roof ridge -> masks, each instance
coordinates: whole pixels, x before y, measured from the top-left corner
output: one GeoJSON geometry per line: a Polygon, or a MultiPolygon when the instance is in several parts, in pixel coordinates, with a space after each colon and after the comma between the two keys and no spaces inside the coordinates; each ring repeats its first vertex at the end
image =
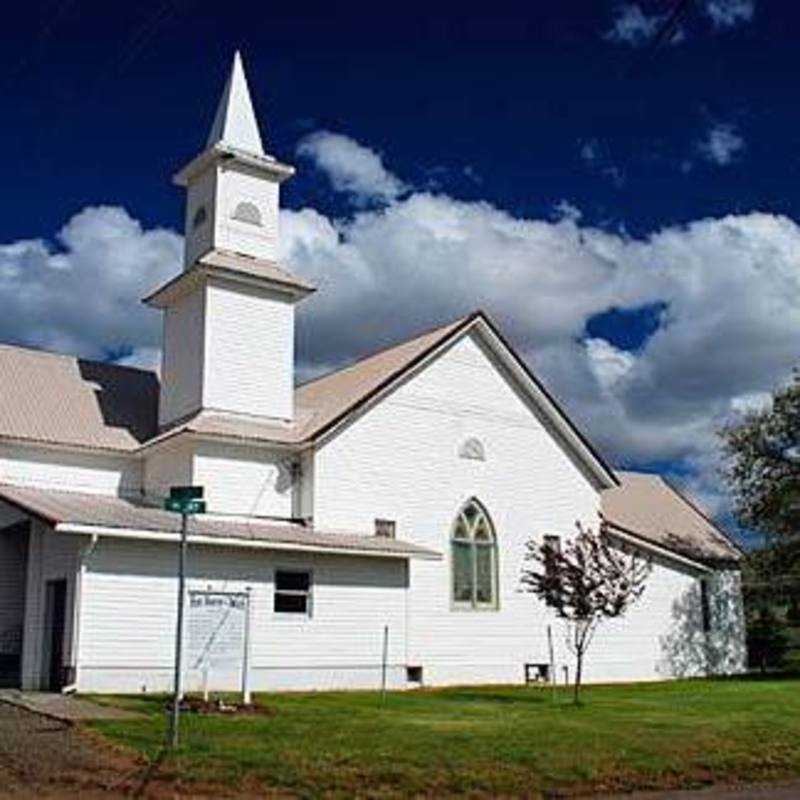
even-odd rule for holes
{"type": "Polygon", "coordinates": [[[6,342],[0,342],[0,349],[16,351],[22,351],[33,355],[51,357],[66,360],[72,360],[114,369],[123,370],[128,370],[152,375],[158,378],[157,371],[113,362],[87,358],[75,354],[63,353],[31,345],[19,345],[6,342]]]}
{"type": "Polygon", "coordinates": [[[344,372],[375,357],[385,354],[397,348],[407,345],[440,331],[460,325],[477,318],[484,313],[478,309],[467,314],[457,317],[446,323],[433,326],[421,332],[403,340],[390,344],[364,355],[341,367],[335,368],[323,374],[296,385],[295,390],[304,388],[314,383],[344,372]]]}

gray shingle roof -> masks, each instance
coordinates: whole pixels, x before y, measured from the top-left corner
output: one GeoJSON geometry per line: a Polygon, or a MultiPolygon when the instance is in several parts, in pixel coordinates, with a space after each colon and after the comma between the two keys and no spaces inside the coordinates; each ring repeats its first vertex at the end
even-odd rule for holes
{"type": "MultiPolygon", "coordinates": [[[[180,516],[162,509],[124,498],[0,484],[0,499],[53,525],[78,525],[144,532],[178,533],[180,529],[180,516]]],[[[190,524],[190,535],[206,537],[224,542],[228,540],[241,540],[268,545],[340,551],[350,551],[387,556],[427,558],[440,558],[437,552],[404,541],[348,532],[320,531],[299,522],[281,521],[208,514],[192,517],[190,524]]]]}
{"type": "Polygon", "coordinates": [[[132,450],[154,435],[156,427],[159,384],[157,376],[151,372],[8,345],[0,345],[0,436],[46,443],[115,450],[132,450]]]}
{"type": "Polygon", "coordinates": [[[153,372],[8,345],[0,345],[0,437],[54,444],[125,451],[133,451],[146,441],[186,432],[247,440],[264,440],[290,444],[312,439],[338,420],[473,318],[464,318],[382,351],[349,366],[298,387],[295,392],[296,418],[293,424],[285,425],[217,411],[201,411],[161,434],[157,430],[159,380],[153,372]]]}
{"type": "Polygon", "coordinates": [[[601,496],[602,515],[610,524],[641,538],[685,556],[702,562],[737,561],[741,558],[741,552],[736,546],[695,502],[678,491],[659,475],[624,471],[616,471],[622,485],[604,491],[601,496]]]}
{"type": "Polygon", "coordinates": [[[470,315],[374,354],[351,365],[299,386],[295,391],[295,420],[290,426],[219,411],[203,410],[157,437],[164,438],[183,432],[248,440],[265,440],[287,444],[298,443],[314,439],[357,408],[375,393],[401,375],[415,363],[477,317],[470,315]]]}

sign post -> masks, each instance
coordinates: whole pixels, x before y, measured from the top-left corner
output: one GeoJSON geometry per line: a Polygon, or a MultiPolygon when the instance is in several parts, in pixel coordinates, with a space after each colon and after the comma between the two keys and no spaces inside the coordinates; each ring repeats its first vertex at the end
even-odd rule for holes
{"type": "Polygon", "coordinates": [[[198,486],[184,486],[170,488],[170,495],[164,502],[165,510],[181,514],[181,522],[178,583],[178,596],[174,677],[174,695],[171,717],[169,742],[173,748],[178,746],[180,705],[183,693],[182,679],[183,671],[182,667],[186,564],[188,516],[200,513],[205,513],[206,507],[203,499],[203,488],[198,486]]]}

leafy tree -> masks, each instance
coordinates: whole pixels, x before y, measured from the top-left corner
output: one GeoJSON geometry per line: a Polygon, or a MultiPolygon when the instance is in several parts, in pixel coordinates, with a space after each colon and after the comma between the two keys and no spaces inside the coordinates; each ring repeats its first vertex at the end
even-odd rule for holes
{"type": "Polygon", "coordinates": [[[720,431],[726,460],[723,473],[732,495],[735,515],[742,526],[763,534],[763,545],[749,553],[743,563],[743,584],[747,621],[747,640],[751,666],[780,666],[788,648],[786,622],[797,618],[800,607],[800,371],[795,370],[791,382],[774,392],[770,406],[744,415],[720,431]],[[784,620],[780,613],[788,606],[789,612],[784,620]]]}
{"type": "Polygon", "coordinates": [[[789,638],[786,632],[786,626],[776,615],[772,609],[763,609],[748,620],[747,635],[747,642],[749,663],[750,667],[759,667],[763,673],[769,667],[783,667],[785,657],[790,649],[789,638]]]}
{"type": "Polygon", "coordinates": [[[651,567],[650,561],[634,555],[628,555],[610,545],[605,526],[601,525],[598,534],[577,523],[578,534],[562,548],[554,546],[547,539],[543,545],[530,540],[526,545],[526,553],[521,578],[521,589],[545,601],[567,625],[567,645],[576,658],[574,701],[579,704],[584,657],[595,632],[603,620],[621,616],[633,602],[641,596],[651,567]]]}
{"type": "Polygon", "coordinates": [[[736,517],[742,526],[762,533],[768,538],[778,537],[784,539],[800,536],[800,371],[795,370],[791,381],[774,392],[770,407],[747,413],[720,431],[727,460],[723,473],[732,494],[736,517]]]}

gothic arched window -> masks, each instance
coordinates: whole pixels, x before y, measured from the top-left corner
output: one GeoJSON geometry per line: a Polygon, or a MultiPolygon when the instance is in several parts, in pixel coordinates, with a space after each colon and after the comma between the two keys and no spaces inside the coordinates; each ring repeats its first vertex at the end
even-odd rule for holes
{"type": "Polygon", "coordinates": [[[494,527],[485,509],[477,500],[471,498],[460,511],[453,526],[451,537],[452,577],[452,600],[455,605],[476,608],[493,608],[497,606],[497,545],[494,527]]]}

